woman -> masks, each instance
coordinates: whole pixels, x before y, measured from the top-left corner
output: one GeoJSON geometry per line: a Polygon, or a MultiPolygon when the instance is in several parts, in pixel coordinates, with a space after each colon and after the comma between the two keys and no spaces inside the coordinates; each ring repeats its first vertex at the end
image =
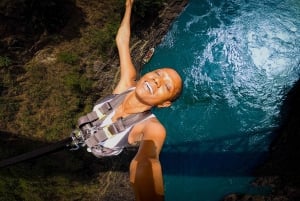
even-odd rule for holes
{"type": "MultiPolygon", "coordinates": [[[[138,81],[136,81],[137,72],[135,67],[132,62],[129,45],[130,37],[130,20],[133,4],[133,0],[126,0],[126,10],[117,34],[116,39],[120,61],[121,75],[119,81],[112,94],[119,94],[131,89],[122,102],[115,111],[112,122],[120,117],[125,117],[134,113],[140,113],[149,110],[153,107],[166,107],[170,106],[172,101],[176,99],[180,93],[182,88],[182,80],[176,71],[170,68],[162,68],[146,74],[138,81]]],[[[154,115],[152,117],[135,125],[131,130],[128,136],[128,143],[132,144],[139,141],[139,148],[137,153],[130,165],[130,181],[135,192],[136,200],[141,201],[155,201],[164,200],[164,190],[161,166],[159,159],[159,155],[163,145],[166,135],[166,131],[164,127],[154,115]]]]}

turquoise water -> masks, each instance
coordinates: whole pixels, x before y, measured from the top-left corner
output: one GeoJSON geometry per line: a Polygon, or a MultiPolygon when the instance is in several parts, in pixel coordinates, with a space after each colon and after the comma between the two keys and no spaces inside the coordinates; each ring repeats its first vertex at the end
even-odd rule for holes
{"type": "Polygon", "coordinates": [[[268,146],[274,135],[272,131],[278,124],[280,106],[284,96],[299,77],[300,73],[300,0],[246,0],[218,1],[190,0],[188,6],[173,24],[163,41],[157,48],[153,57],[149,63],[145,65],[142,73],[164,66],[171,66],[178,70],[184,81],[184,89],[180,98],[170,108],[153,110],[167,128],[168,134],[161,156],[162,165],[164,176],[167,201],[219,201],[223,196],[233,192],[256,193],[265,191],[261,189],[255,189],[251,184],[251,172],[256,165],[260,164],[267,155],[268,146]]]}

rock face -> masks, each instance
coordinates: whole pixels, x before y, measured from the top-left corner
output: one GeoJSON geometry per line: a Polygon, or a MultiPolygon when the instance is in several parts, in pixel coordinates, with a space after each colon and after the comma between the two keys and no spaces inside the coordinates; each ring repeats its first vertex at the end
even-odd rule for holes
{"type": "MultiPolygon", "coordinates": [[[[67,24],[70,19],[76,17],[77,24],[84,24],[83,18],[75,4],[68,0],[48,0],[41,2],[42,1],[26,0],[2,0],[0,4],[0,56],[6,55],[14,59],[14,63],[22,64],[32,57],[34,53],[40,50],[48,44],[50,39],[45,36],[51,34],[65,34],[60,31],[67,26],[67,24]]],[[[74,29],[68,32],[73,34],[68,36],[70,38],[78,36],[79,30],[74,29]]]]}
{"type": "Polygon", "coordinates": [[[271,187],[272,191],[270,195],[252,195],[232,194],[225,197],[224,201],[242,201],[246,200],[259,201],[295,201],[300,200],[300,148],[299,144],[300,140],[300,128],[299,124],[300,120],[300,81],[299,79],[288,93],[281,108],[281,124],[276,131],[277,136],[270,147],[270,155],[266,162],[260,167],[256,171],[257,178],[253,185],[260,186],[267,186],[271,187]]]}

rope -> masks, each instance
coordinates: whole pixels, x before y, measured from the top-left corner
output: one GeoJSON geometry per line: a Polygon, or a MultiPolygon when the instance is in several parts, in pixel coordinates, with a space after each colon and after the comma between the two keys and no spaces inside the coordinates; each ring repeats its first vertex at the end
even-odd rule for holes
{"type": "Polygon", "coordinates": [[[0,161],[0,168],[6,167],[11,165],[26,161],[27,160],[35,158],[48,154],[55,152],[67,147],[68,143],[70,142],[70,138],[66,138],[66,139],[60,141],[54,144],[29,152],[23,154],[10,158],[0,161]]]}

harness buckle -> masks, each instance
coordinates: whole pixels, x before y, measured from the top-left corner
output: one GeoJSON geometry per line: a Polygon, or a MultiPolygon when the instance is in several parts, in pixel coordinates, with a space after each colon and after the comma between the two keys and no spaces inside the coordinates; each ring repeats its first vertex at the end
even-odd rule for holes
{"type": "Polygon", "coordinates": [[[103,130],[105,134],[107,137],[108,138],[114,137],[113,136],[113,134],[111,133],[109,129],[110,125],[103,127],[103,130]]]}
{"type": "Polygon", "coordinates": [[[97,110],[95,110],[96,113],[99,119],[101,119],[105,117],[106,115],[102,113],[98,108],[97,110]]]}
{"type": "Polygon", "coordinates": [[[105,117],[105,115],[106,117],[105,112],[104,113],[100,110],[101,108],[101,107],[97,105],[94,107],[94,110],[96,113],[99,119],[101,119],[105,117]]]}

